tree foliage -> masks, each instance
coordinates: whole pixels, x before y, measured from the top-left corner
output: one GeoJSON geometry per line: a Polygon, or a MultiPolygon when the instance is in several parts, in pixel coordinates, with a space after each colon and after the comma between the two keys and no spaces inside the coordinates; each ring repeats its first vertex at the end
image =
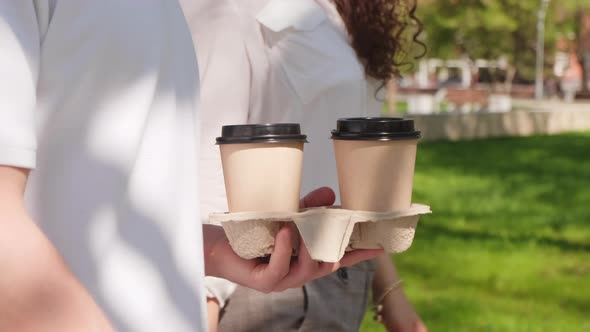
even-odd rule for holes
{"type": "MultiPolygon", "coordinates": [[[[418,14],[424,25],[424,38],[429,48],[429,57],[439,57],[445,59],[466,55],[473,59],[481,58],[490,59],[506,56],[516,66],[518,78],[528,80],[533,79],[536,57],[537,23],[537,14],[542,0],[418,0],[418,14]]],[[[579,10],[590,6],[590,0],[551,0],[548,7],[545,25],[545,38],[546,64],[551,64],[557,38],[562,35],[576,35],[576,15],[579,10]]]]}

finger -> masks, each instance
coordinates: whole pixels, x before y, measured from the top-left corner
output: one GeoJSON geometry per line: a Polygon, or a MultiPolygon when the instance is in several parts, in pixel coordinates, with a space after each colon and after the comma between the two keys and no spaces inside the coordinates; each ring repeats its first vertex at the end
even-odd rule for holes
{"type": "Polygon", "coordinates": [[[361,249],[357,250],[354,250],[345,254],[342,259],[338,262],[333,263],[331,262],[322,262],[319,267],[317,274],[317,279],[337,271],[339,268],[354,265],[362,261],[372,259],[378,256],[383,253],[383,249],[374,249],[368,250],[361,249]]]}
{"type": "Polygon", "coordinates": [[[340,266],[336,268],[336,270],[341,267],[345,267],[349,266],[354,265],[362,261],[373,259],[380,255],[384,253],[384,249],[357,249],[349,252],[345,254],[339,263],[340,266]]]}
{"type": "Polygon", "coordinates": [[[282,291],[291,288],[300,287],[315,277],[317,274],[319,262],[313,260],[308,251],[304,243],[303,239],[300,239],[299,254],[296,263],[291,268],[289,275],[287,276],[276,285],[275,291],[282,291]]]}
{"type": "Polygon", "coordinates": [[[309,193],[304,197],[300,201],[300,207],[305,208],[325,206],[329,206],[334,204],[335,198],[335,193],[331,188],[327,187],[321,187],[309,193]]]}
{"type": "Polygon", "coordinates": [[[317,262],[312,259],[304,245],[300,249],[300,256],[296,266],[291,269],[290,274],[277,284],[274,291],[279,291],[291,288],[299,287],[310,281],[317,279],[332,273],[343,267],[354,265],[362,261],[375,258],[383,253],[383,249],[361,249],[352,251],[348,253],[338,262],[333,263],[329,262],[317,262]]]}
{"type": "Polygon", "coordinates": [[[366,250],[362,249],[358,249],[347,253],[343,257],[339,262],[332,263],[330,262],[321,262],[318,273],[318,278],[319,278],[337,271],[339,268],[354,265],[362,261],[363,261],[375,258],[383,253],[383,249],[374,249],[366,250]]]}
{"type": "Polygon", "coordinates": [[[288,275],[290,268],[291,256],[293,247],[291,234],[292,230],[288,227],[284,227],[280,229],[275,238],[274,250],[270,258],[269,264],[265,265],[266,264],[259,265],[258,278],[260,281],[258,289],[263,292],[269,292],[273,290],[276,284],[280,282],[284,277],[288,275]]]}

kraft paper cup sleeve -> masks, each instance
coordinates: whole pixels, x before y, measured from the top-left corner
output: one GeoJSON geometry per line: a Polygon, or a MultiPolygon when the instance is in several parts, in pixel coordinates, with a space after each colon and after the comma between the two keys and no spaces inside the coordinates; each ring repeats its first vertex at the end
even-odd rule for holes
{"type": "Polygon", "coordinates": [[[430,207],[419,204],[413,204],[410,209],[391,212],[377,212],[355,211],[333,208],[314,208],[303,210],[297,213],[263,212],[216,213],[210,215],[210,223],[222,224],[232,248],[240,257],[248,259],[271,254],[274,246],[274,238],[279,229],[286,224],[290,224],[297,228],[312,258],[317,261],[336,262],[342,258],[346,250],[358,249],[382,248],[389,253],[398,253],[404,251],[411,246],[420,215],[431,213],[430,207]]]}

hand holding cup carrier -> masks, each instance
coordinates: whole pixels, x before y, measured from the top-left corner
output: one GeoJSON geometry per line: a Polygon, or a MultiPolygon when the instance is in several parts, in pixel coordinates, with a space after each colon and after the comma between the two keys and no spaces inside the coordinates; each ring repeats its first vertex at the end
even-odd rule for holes
{"type": "Polygon", "coordinates": [[[428,206],[411,203],[413,180],[417,143],[421,133],[414,128],[414,121],[396,118],[351,118],[338,120],[337,129],[332,131],[342,205],[341,208],[315,208],[299,210],[299,199],[304,145],[307,141],[298,124],[273,124],[224,126],[217,142],[220,146],[229,213],[215,213],[210,215],[210,222],[222,224],[233,250],[242,258],[262,257],[272,253],[275,235],[282,226],[296,227],[312,258],[319,261],[335,262],[342,258],[345,251],[355,249],[374,249],[381,248],[390,253],[402,252],[411,245],[419,215],[431,212],[428,206]]]}

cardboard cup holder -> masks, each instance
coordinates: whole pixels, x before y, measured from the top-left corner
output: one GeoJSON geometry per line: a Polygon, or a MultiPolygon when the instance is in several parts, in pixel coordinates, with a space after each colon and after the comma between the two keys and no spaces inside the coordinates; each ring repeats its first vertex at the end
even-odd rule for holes
{"type": "Polygon", "coordinates": [[[405,251],[411,246],[420,215],[432,213],[429,206],[418,204],[412,204],[410,208],[403,211],[381,212],[356,211],[343,209],[336,207],[326,207],[305,209],[295,213],[289,212],[256,212],[212,213],[209,217],[209,222],[223,227],[230,244],[235,253],[241,257],[247,259],[267,256],[273,252],[275,234],[284,226],[294,227],[299,232],[294,232],[294,247],[298,248],[299,233],[312,258],[317,261],[332,262],[338,262],[343,256],[345,251],[357,249],[376,249],[383,248],[386,253],[399,253],[405,251]]]}

